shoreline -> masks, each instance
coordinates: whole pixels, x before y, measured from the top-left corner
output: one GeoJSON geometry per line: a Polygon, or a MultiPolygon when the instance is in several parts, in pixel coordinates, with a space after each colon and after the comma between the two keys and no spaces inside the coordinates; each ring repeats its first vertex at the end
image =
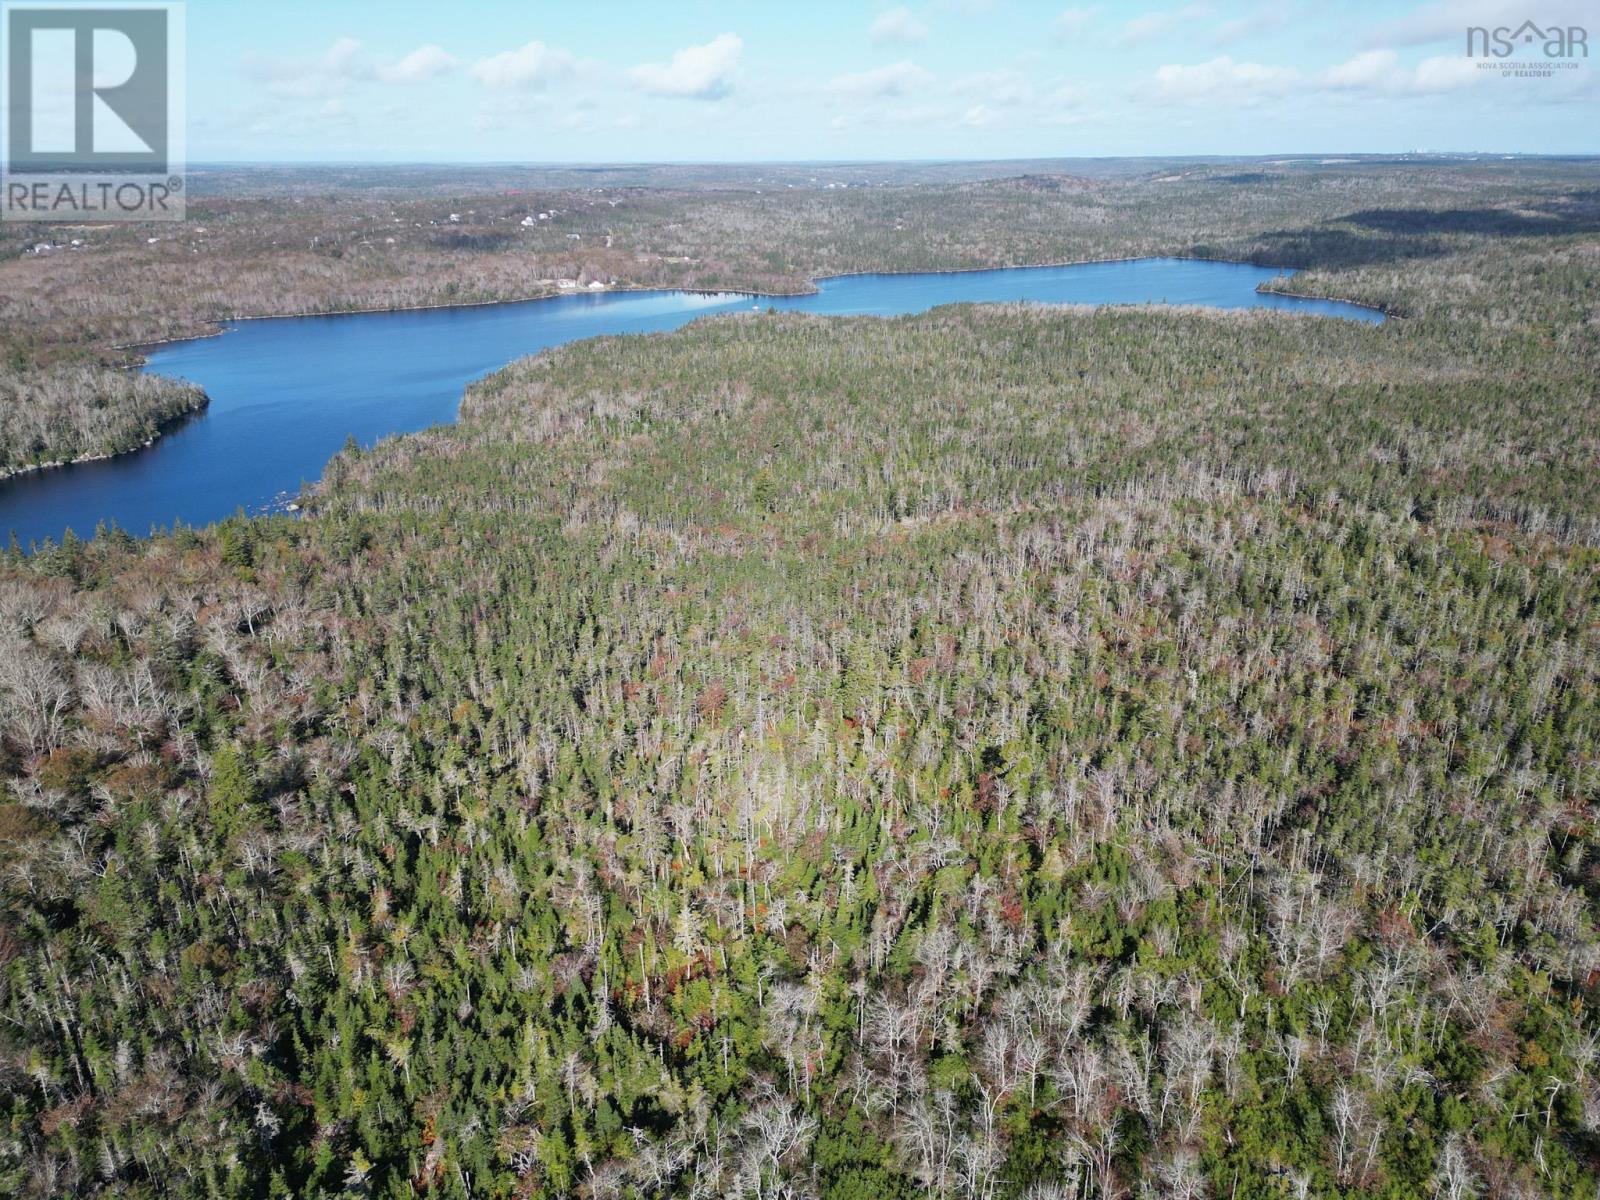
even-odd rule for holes
{"type": "MultiPolygon", "coordinates": [[[[1378,314],[1383,321],[1401,319],[1382,305],[1288,290],[1284,285],[1300,268],[1189,254],[1136,254],[1101,258],[1082,258],[1030,264],[991,265],[899,271],[851,271],[811,276],[807,289],[777,290],[731,286],[714,288],[626,284],[609,286],[601,290],[566,289],[504,299],[263,314],[246,314],[217,318],[195,332],[183,332],[170,337],[119,344],[112,348],[130,356],[122,369],[138,369],[161,375],[159,367],[152,370],[146,351],[219,337],[245,321],[265,321],[523,305],[570,295],[602,296],[607,292],[726,296],[753,300],[801,297],[818,294],[830,280],[870,277],[889,279],[920,275],[953,275],[1055,269],[1150,262],[1194,262],[1247,267],[1273,273],[1252,288],[1257,295],[1342,304],[1378,314]]],[[[162,422],[148,440],[117,452],[84,455],[74,459],[28,465],[0,472],[0,487],[8,480],[36,472],[107,461],[151,448],[170,428],[203,412],[209,405],[208,395],[201,403],[162,422]]],[[[310,511],[321,480],[291,499],[301,505],[301,512],[310,511]]],[[[1257,304],[1240,311],[1260,310],[1269,306],[1257,304]]],[[[459,403],[455,420],[460,420],[459,403]]]]}
{"type": "Polygon", "coordinates": [[[139,445],[123,451],[85,455],[74,458],[41,463],[32,463],[17,467],[0,469],[0,483],[34,473],[54,470],[96,462],[105,461],[152,446],[158,438],[152,437],[139,445]]]}
{"type": "Polygon", "coordinates": [[[1298,292],[1268,287],[1267,281],[1257,287],[1256,291],[1261,294],[1278,295],[1296,299],[1328,301],[1346,304],[1380,313],[1386,320],[1403,321],[1407,319],[1404,315],[1396,312],[1385,305],[1377,304],[1339,297],[1323,296],[1310,293],[1298,292]]]}
{"type": "MultiPolygon", "coordinates": [[[[574,289],[501,299],[382,307],[303,311],[288,313],[232,315],[214,319],[210,328],[200,332],[147,341],[113,344],[111,349],[141,356],[144,350],[218,337],[230,332],[226,326],[248,322],[382,315],[398,313],[521,305],[562,298],[569,295],[597,295],[609,293],[678,292],[695,295],[735,295],[772,298],[781,298],[815,294],[817,290],[784,292],[755,290],[743,288],[701,288],[647,285],[614,285],[597,292],[586,289],[574,289]]],[[[843,276],[825,276],[817,278],[838,278],[843,276]]]]}
{"type": "MultiPolygon", "coordinates": [[[[608,293],[681,293],[706,296],[726,295],[760,299],[777,299],[818,294],[822,283],[845,278],[969,274],[1121,264],[1149,261],[1203,262],[1252,267],[1279,272],[1284,279],[1298,273],[1301,268],[1187,254],[1149,254],[995,266],[953,267],[903,271],[853,271],[812,276],[807,290],[779,291],[738,287],[702,288],[630,284],[609,286],[598,292],[582,289],[559,290],[514,298],[381,307],[302,311],[291,313],[234,315],[217,319],[200,332],[153,340],[115,345],[111,348],[134,356],[128,368],[149,369],[146,351],[223,336],[234,325],[250,322],[496,307],[529,304],[570,295],[602,295],[608,293]]],[[[0,471],[0,482],[29,473],[105,461],[150,448],[173,425],[201,413],[209,404],[209,396],[201,404],[162,423],[150,439],[128,449],[0,471]]],[[[1272,287],[1270,278],[1255,286],[1255,293],[1311,301],[1341,303],[1380,314],[1386,321],[1403,319],[1382,305],[1330,296],[1323,296],[1272,287]]]]}
{"type": "MultiPolygon", "coordinates": [[[[153,340],[111,345],[111,349],[137,355],[137,366],[146,366],[143,351],[225,335],[229,326],[246,322],[370,315],[520,305],[561,298],[568,295],[598,295],[613,292],[679,292],[692,295],[735,295],[756,298],[785,298],[818,294],[820,283],[838,279],[869,276],[946,275],[1056,268],[1166,260],[1190,262],[1209,262],[1252,267],[1294,274],[1305,268],[1185,254],[1143,254],[1101,258],[1086,258],[993,266],[953,267],[892,271],[849,271],[811,276],[809,290],[779,291],[740,287],[712,288],[663,285],[624,284],[606,287],[602,292],[577,289],[498,299],[408,305],[232,315],[213,319],[203,331],[153,340]]],[[[1381,313],[1387,318],[1399,318],[1382,305],[1336,297],[1290,292],[1267,287],[1266,280],[1255,291],[1299,299],[1343,303],[1381,313]]]]}
{"type": "Polygon", "coordinates": [[[141,443],[123,450],[82,455],[78,457],[42,463],[33,463],[11,468],[0,468],[0,486],[10,480],[30,474],[113,460],[150,448],[174,427],[195,417],[209,407],[210,397],[202,392],[202,401],[194,407],[175,414],[158,423],[154,433],[141,443]]]}

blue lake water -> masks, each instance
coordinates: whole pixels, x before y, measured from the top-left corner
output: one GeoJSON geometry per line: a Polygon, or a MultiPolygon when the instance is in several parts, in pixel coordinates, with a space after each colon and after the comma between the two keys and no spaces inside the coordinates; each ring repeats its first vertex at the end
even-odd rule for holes
{"type": "Polygon", "coordinates": [[[1377,323],[1379,312],[1347,303],[1276,296],[1255,289],[1280,271],[1241,264],[1170,258],[960,273],[855,275],[823,279],[813,295],[779,298],[666,291],[576,293],[543,300],[479,307],[238,322],[221,336],[153,348],[146,370],[188,378],[208,391],[210,407],[165,434],[152,447],[119,457],[0,480],[0,538],[14,531],[23,545],[61,536],[68,527],[87,537],[102,520],[140,536],[159,526],[208,524],[241,508],[251,513],[280,506],[316,478],[350,435],[366,446],[385,436],[453,420],[466,383],[527,354],[595,335],[644,333],[673,329],[701,316],[769,307],[817,314],[894,316],[959,302],[1114,304],[1170,303],[1225,308],[1263,307],[1377,323]]]}

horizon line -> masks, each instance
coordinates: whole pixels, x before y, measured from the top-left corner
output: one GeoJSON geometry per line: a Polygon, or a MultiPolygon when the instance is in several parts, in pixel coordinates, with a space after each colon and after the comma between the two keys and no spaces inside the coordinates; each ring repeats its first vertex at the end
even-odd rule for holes
{"type": "Polygon", "coordinates": [[[1029,155],[1004,157],[890,158],[656,159],[531,160],[511,159],[195,159],[185,165],[188,170],[207,167],[508,167],[533,168],[689,167],[906,166],[976,165],[1038,162],[1177,161],[1261,161],[1338,156],[1355,159],[1514,158],[1574,160],[1600,159],[1600,151],[1570,152],[1480,149],[1476,150],[1418,150],[1404,151],[1304,150],[1257,153],[1098,155],[1029,155]]]}

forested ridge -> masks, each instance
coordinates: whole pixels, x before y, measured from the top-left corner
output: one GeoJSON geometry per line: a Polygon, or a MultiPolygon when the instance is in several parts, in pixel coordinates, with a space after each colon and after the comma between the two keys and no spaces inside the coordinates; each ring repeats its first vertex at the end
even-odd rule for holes
{"type": "Polygon", "coordinates": [[[1594,386],[1600,361],[1600,250],[1579,190],[1520,201],[1563,214],[1532,236],[1418,205],[1412,225],[1308,222],[1215,248],[1241,258],[1292,240],[1316,269],[1292,285],[1385,304],[1407,315],[1380,327],[1272,312],[962,306],[889,321],[749,313],[646,338],[599,338],[513,365],[470,389],[459,422],[335,459],[306,519],[233,519],[213,529],[55,545],[0,567],[0,902],[1,1191],[22,1195],[1006,1197],[1593,1196],[1600,1181],[1600,842],[1594,811],[1600,724],[1600,515],[1594,386]]]}
{"type": "Polygon", "coordinates": [[[214,333],[231,318],[500,302],[559,294],[568,285],[798,293],[826,274],[962,269],[1175,254],[1303,268],[1387,267],[1365,291],[1394,306],[1418,300],[1396,267],[1409,261],[1524,239],[1544,240],[1600,231],[1591,160],[1376,160],[1326,164],[1305,160],[1239,163],[1072,161],[1073,174],[1041,172],[994,180],[982,164],[883,165],[851,171],[682,167],[590,173],[504,168],[296,168],[198,171],[185,222],[153,231],[140,223],[67,226],[45,251],[26,222],[0,227],[0,400],[0,471],[134,450],[204,398],[170,383],[129,380],[139,345],[214,333]],[[818,176],[858,184],[838,190],[816,187],[818,176]]]}
{"type": "MultiPolygon", "coordinates": [[[[820,276],[853,272],[961,269],[1170,254],[1233,258],[1292,268],[1406,264],[1506,242],[1543,241],[1599,232],[1594,159],[1255,166],[1201,164],[1106,179],[1046,173],[991,181],[823,190],[763,191],[749,180],[712,191],[634,187],[530,187],[509,167],[503,178],[443,168],[431,189],[381,167],[283,196],[273,186],[296,170],[248,170],[245,191],[190,195],[188,221],[156,231],[134,224],[67,227],[70,242],[41,255],[26,224],[0,227],[0,354],[16,370],[69,361],[125,361],[130,346],[207,333],[228,318],[510,300],[557,293],[559,278],[624,286],[803,292],[820,276]]],[[[1390,271],[1391,300],[1407,286],[1390,271]]]]}

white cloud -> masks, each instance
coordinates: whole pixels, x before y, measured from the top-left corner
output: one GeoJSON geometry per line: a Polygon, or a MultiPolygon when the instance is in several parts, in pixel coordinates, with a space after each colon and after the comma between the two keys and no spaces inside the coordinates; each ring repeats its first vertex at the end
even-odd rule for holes
{"type": "Polygon", "coordinates": [[[569,76],[576,65],[573,56],[565,50],[549,47],[536,39],[517,49],[478,59],[469,69],[469,74],[486,87],[496,90],[519,90],[542,89],[551,82],[569,76]]]}
{"type": "Polygon", "coordinates": [[[341,99],[333,98],[324,102],[319,111],[318,115],[327,126],[347,126],[355,124],[354,118],[341,99]]]}
{"type": "Polygon", "coordinates": [[[473,116],[473,127],[481,132],[497,132],[520,129],[537,116],[542,120],[546,120],[551,101],[543,95],[512,90],[491,93],[473,116]]]}
{"type": "Polygon", "coordinates": [[[985,126],[993,122],[997,114],[985,105],[979,104],[968,109],[961,118],[961,124],[976,128],[985,126]]]}
{"type": "Polygon", "coordinates": [[[827,90],[841,94],[862,97],[897,97],[928,88],[934,81],[934,76],[925,69],[909,61],[901,62],[863,72],[836,77],[827,84],[827,90]]]}
{"type": "Polygon", "coordinates": [[[1059,13],[1053,22],[1054,34],[1060,38],[1071,38],[1082,34],[1093,22],[1098,12],[1098,8],[1070,7],[1059,13]]]}
{"type": "Polygon", "coordinates": [[[380,77],[389,82],[408,83],[425,81],[452,70],[459,65],[458,61],[437,44],[426,44],[395,62],[379,69],[380,77]]]}
{"type": "Polygon", "coordinates": [[[902,6],[883,13],[873,22],[869,30],[869,36],[874,45],[911,44],[926,41],[928,34],[927,26],[914,15],[909,8],[902,6]]]}
{"type": "Polygon", "coordinates": [[[1408,65],[1394,48],[1368,49],[1322,71],[1304,73],[1289,67],[1236,61],[1226,54],[1196,65],[1169,64],[1156,70],[1149,97],[1159,103],[1174,104],[1247,106],[1294,90],[1322,95],[1347,94],[1399,100],[1451,93],[1478,85],[1494,73],[1481,71],[1473,60],[1463,55],[1439,55],[1408,65]]]}
{"type": "Polygon", "coordinates": [[[437,44],[426,44],[397,60],[380,61],[367,53],[359,40],[345,36],[337,40],[321,55],[302,57],[272,57],[247,54],[245,60],[246,72],[253,78],[265,84],[269,92],[281,98],[300,100],[322,99],[342,95],[354,84],[386,83],[403,85],[424,82],[458,66],[458,61],[437,44]]]}
{"type": "Polygon", "coordinates": [[[580,108],[566,114],[559,119],[559,124],[564,128],[586,134],[604,135],[615,131],[637,128],[641,123],[638,115],[633,113],[613,114],[580,106],[580,108]]]}
{"type": "Polygon", "coordinates": [[[1454,91],[1477,84],[1487,77],[1474,61],[1463,56],[1435,56],[1422,61],[1413,69],[1400,64],[1398,53],[1388,48],[1363,52],[1323,73],[1322,82],[1327,88],[1346,91],[1366,91],[1389,95],[1427,95],[1454,91]]]}
{"type": "Polygon", "coordinates": [[[337,40],[321,59],[321,65],[333,73],[343,73],[352,69],[356,64],[361,48],[361,43],[353,38],[346,37],[337,40]]]}
{"type": "Polygon", "coordinates": [[[1249,104],[1271,95],[1280,94],[1300,82],[1300,76],[1294,69],[1248,62],[1235,62],[1230,56],[1222,55],[1207,62],[1193,65],[1164,65],[1155,72],[1155,99],[1169,103],[1249,104]]]}
{"type": "Polygon", "coordinates": [[[1047,126],[1068,127],[1082,125],[1101,118],[1089,105],[1091,97],[1087,92],[1077,95],[1064,88],[1059,90],[1049,103],[1040,110],[1038,119],[1041,124],[1047,126]]]}
{"type": "Polygon", "coordinates": [[[953,86],[953,91],[959,94],[972,94],[991,104],[1009,107],[1025,104],[1034,96],[1034,88],[1028,78],[1015,70],[1004,69],[962,77],[953,86]]]}
{"type": "Polygon", "coordinates": [[[1436,93],[1453,91],[1479,83],[1489,73],[1479,70],[1475,62],[1461,56],[1440,56],[1429,58],[1419,63],[1408,82],[1409,90],[1418,93],[1436,93]]]}
{"type": "Polygon", "coordinates": [[[1127,22],[1113,39],[1113,44],[1121,48],[1136,46],[1167,36],[1187,24],[1202,20],[1210,16],[1212,10],[1205,4],[1195,4],[1179,9],[1152,11],[1133,18],[1127,22]]]}
{"type": "Polygon", "coordinates": [[[891,103],[884,105],[856,105],[832,118],[829,127],[838,130],[856,127],[879,126],[920,127],[945,127],[960,120],[962,114],[941,103],[912,103],[904,104],[891,103]]]}
{"type": "Polygon", "coordinates": [[[1324,81],[1328,86],[1338,89],[1366,89],[1380,86],[1393,77],[1398,67],[1398,56],[1395,51],[1386,49],[1364,51],[1345,62],[1331,68],[1324,73],[1324,81]]]}
{"type": "Polygon", "coordinates": [[[1248,15],[1227,21],[1217,27],[1208,37],[1213,45],[1226,46],[1282,28],[1296,9],[1294,4],[1279,3],[1263,6],[1248,15]]]}
{"type": "Polygon", "coordinates": [[[352,81],[368,73],[361,59],[362,45],[357,39],[339,38],[320,56],[308,58],[276,58],[246,54],[245,65],[248,73],[266,86],[273,95],[288,99],[315,99],[343,93],[352,81]]]}
{"type": "Polygon", "coordinates": [[[631,69],[630,75],[636,85],[645,91],[657,95],[712,100],[726,96],[732,87],[732,77],[743,48],[742,39],[733,33],[723,33],[706,45],[689,47],[676,53],[668,64],[642,64],[631,69]]]}
{"type": "Polygon", "coordinates": [[[1045,103],[1051,108],[1079,108],[1090,102],[1094,95],[1090,88],[1082,85],[1067,83],[1057,87],[1045,98],[1045,103]]]}

